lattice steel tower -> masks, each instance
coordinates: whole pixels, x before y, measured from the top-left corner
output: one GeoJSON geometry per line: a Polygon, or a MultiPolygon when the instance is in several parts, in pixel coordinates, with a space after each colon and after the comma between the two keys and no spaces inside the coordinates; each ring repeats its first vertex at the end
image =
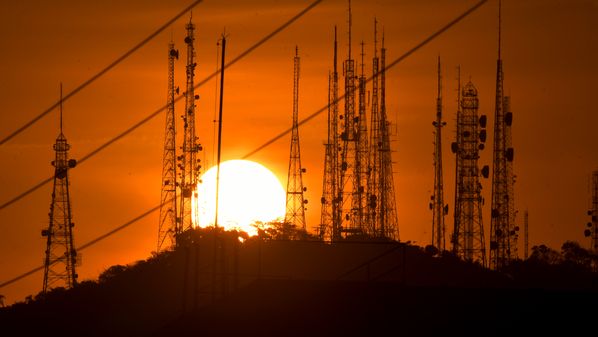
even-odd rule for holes
{"type": "Polygon", "coordinates": [[[353,196],[353,203],[354,217],[357,216],[363,232],[371,236],[375,235],[374,229],[371,225],[368,209],[368,195],[367,191],[369,171],[369,157],[368,136],[366,110],[366,87],[365,64],[364,59],[365,55],[364,48],[364,43],[362,40],[361,45],[361,70],[358,78],[358,134],[355,165],[355,188],[353,196]]]}
{"type": "Polygon", "coordinates": [[[442,157],[442,128],[447,124],[442,119],[442,97],[441,68],[440,57],[438,57],[438,88],[436,104],[436,119],[433,123],[434,129],[434,192],[431,198],[430,207],[433,213],[432,232],[432,239],[431,244],[441,251],[446,250],[445,241],[445,216],[448,211],[448,205],[444,204],[442,157]]]}
{"type": "MultiPolygon", "coordinates": [[[[591,238],[590,245],[590,250],[594,253],[598,253],[598,170],[593,171],[590,185],[591,191],[591,207],[587,214],[591,217],[591,221],[587,223],[587,227],[584,232],[585,236],[591,238]]],[[[598,271],[598,264],[594,263],[593,268],[598,271]]]]}
{"type": "Polygon", "coordinates": [[[296,46],[296,53],[294,59],[294,78],[293,101],[292,133],[291,135],[290,156],[288,174],[286,198],[286,206],[285,223],[291,224],[299,229],[306,230],[305,211],[305,206],[308,202],[304,197],[305,188],[303,184],[302,175],[306,170],[301,166],[300,151],[298,120],[298,105],[299,87],[300,59],[298,55],[298,49],[296,46]]]}
{"type": "Polygon", "coordinates": [[[338,109],[338,82],[337,59],[337,31],[335,25],[334,36],[334,58],[333,71],[329,78],[329,86],[327,132],[327,140],[325,144],[325,157],[323,187],[323,194],[321,200],[321,204],[320,239],[328,241],[337,241],[340,239],[341,209],[342,194],[338,184],[340,177],[339,164],[339,154],[338,121],[339,116],[338,109]]]}
{"type": "Polygon", "coordinates": [[[177,203],[176,162],[176,136],[174,98],[175,94],[174,75],[174,64],[179,55],[179,51],[174,49],[174,43],[170,42],[168,46],[168,83],[167,104],[165,128],[165,136],[163,154],[163,164],[161,186],[161,203],[159,221],[157,252],[176,246],[176,237],[180,233],[180,229],[177,225],[177,203]]]}
{"type": "Polygon", "coordinates": [[[515,225],[514,195],[513,190],[514,180],[512,165],[514,153],[511,143],[511,133],[512,115],[508,97],[503,96],[503,72],[501,54],[501,3],[499,0],[498,29],[498,51],[496,85],[493,158],[491,218],[490,241],[490,268],[497,270],[501,269],[509,264],[511,260],[517,258],[517,234],[518,229],[515,225]]]}
{"type": "Polygon", "coordinates": [[[466,261],[478,262],[485,267],[486,255],[483,229],[482,212],[483,199],[481,193],[480,172],[484,177],[488,177],[488,167],[486,166],[480,171],[478,165],[479,151],[484,148],[484,143],[486,139],[486,116],[484,115],[478,118],[478,91],[470,80],[465,86],[460,93],[459,106],[457,113],[457,140],[451,146],[452,150],[456,155],[457,166],[456,173],[456,198],[454,220],[454,229],[452,238],[453,252],[466,261]]]}
{"type": "Polygon", "coordinates": [[[76,167],[76,159],[68,159],[68,151],[70,147],[63,133],[62,126],[62,83],[60,89],[60,133],[53,147],[55,152],[55,160],[51,162],[55,168],[53,189],[49,215],[49,223],[48,228],[42,231],[42,236],[47,238],[47,244],[45,254],[43,289],[44,293],[53,288],[59,287],[70,288],[76,285],[77,281],[76,265],[77,255],[73,240],[73,227],[69,188],[69,169],[76,167]]]}
{"type": "Polygon", "coordinates": [[[363,236],[365,232],[364,224],[365,214],[364,199],[365,201],[367,181],[363,176],[362,162],[361,158],[363,146],[363,142],[367,142],[367,137],[361,136],[364,121],[360,117],[360,110],[356,116],[355,105],[356,78],[355,71],[355,62],[352,58],[351,51],[351,33],[352,23],[351,4],[349,0],[348,21],[348,57],[344,63],[345,93],[345,103],[344,114],[338,117],[345,120],[341,136],[342,146],[340,168],[340,182],[342,210],[342,224],[340,230],[341,237],[346,238],[363,236]]]}
{"type": "Polygon", "coordinates": [[[196,66],[194,44],[194,25],[191,21],[186,25],[187,35],[185,41],[187,48],[187,52],[185,106],[185,111],[182,116],[184,123],[184,132],[182,150],[182,155],[178,157],[180,161],[179,168],[181,172],[180,185],[181,194],[180,199],[179,216],[177,220],[177,228],[183,232],[193,227],[197,220],[192,218],[198,214],[197,191],[197,185],[199,180],[200,164],[200,160],[197,155],[202,149],[195,132],[195,100],[199,99],[199,95],[194,95],[194,71],[196,66]]]}
{"type": "Polygon", "coordinates": [[[379,72],[380,68],[380,60],[378,56],[377,43],[377,21],[375,18],[374,23],[374,56],[372,60],[372,87],[370,125],[370,140],[368,190],[368,195],[367,204],[369,219],[369,223],[371,230],[375,232],[376,228],[380,228],[380,207],[379,202],[382,192],[380,187],[381,159],[382,139],[380,121],[379,100],[380,102],[379,94],[380,76],[379,72]]]}
{"type": "Polygon", "coordinates": [[[380,63],[381,68],[380,73],[380,116],[379,129],[382,145],[379,151],[380,168],[379,183],[379,222],[376,228],[376,236],[393,240],[399,240],[399,230],[397,210],[394,183],[394,176],[390,135],[390,128],[391,124],[387,117],[386,108],[386,102],[385,75],[386,69],[385,65],[386,49],[384,46],[384,33],[382,36],[382,43],[380,63]]]}
{"type": "Polygon", "coordinates": [[[385,59],[386,51],[383,36],[381,54],[378,58],[377,41],[377,20],[374,24],[374,56],[372,60],[372,92],[370,142],[368,188],[368,196],[367,203],[370,226],[374,237],[399,240],[396,207],[392,162],[392,153],[390,143],[390,122],[387,120],[385,98],[385,59]]]}

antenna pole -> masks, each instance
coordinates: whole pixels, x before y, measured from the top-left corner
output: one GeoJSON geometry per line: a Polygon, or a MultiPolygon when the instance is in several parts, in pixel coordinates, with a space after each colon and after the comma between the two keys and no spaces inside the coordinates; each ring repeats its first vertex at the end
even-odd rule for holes
{"type": "Polygon", "coordinates": [[[214,226],[216,230],[218,227],[218,219],[219,197],[220,175],[221,153],[221,142],[222,126],[223,104],[224,77],[225,61],[225,56],[226,38],[224,34],[222,36],[222,46],[220,84],[219,110],[218,127],[218,136],[217,159],[217,167],[216,184],[215,215],[214,226]]]}

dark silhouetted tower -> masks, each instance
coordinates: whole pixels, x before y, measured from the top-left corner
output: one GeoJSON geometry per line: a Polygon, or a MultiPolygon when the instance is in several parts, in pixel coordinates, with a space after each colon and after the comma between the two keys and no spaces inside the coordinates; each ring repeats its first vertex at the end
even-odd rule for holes
{"type": "Polygon", "coordinates": [[[53,189],[49,215],[49,223],[48,228],[42,231],[42,236],[47,238],[47,245],[45,255],[43,289],[44,293],[53,288],[59,287],[70,288],[76,285],[77,281],[76,265],[77,255],[73,240],[73,227],[69,188],[69,169],[76,167],[76,160],[67,158],[70,147],[62,131],[62,84],[60,90],[60,133],[53,147],[55,152],[55,160],[51,162],[55,168],[53,189]]]}
{"type": "Polygon", "coordinates": [[[392,161],[392,154],[390,144],[390,124],[387,120],[385,98],[385,56],[386,50],[382,41],[381,57],[378,57],[377,42],[377,20],[374,24],[374,56],[372,62],[372,90],[371,113],[370,143],[367,206],[372,235],[377,238],[398,239],[398,226],[394,188],[392,161]]]}
{"type": "Polygon", "coordinates": [[[378,56],[377,43],[377,21],[375,18],[374,23],[374,56],[372,60],[372,87],[370,125],[370,140],[368,190],[367,206],[369,218],[369,223],[371,230],[375,232],[376,228],[380,228],[380,209],[379,201],[382,193],[380,184],[381,162],[381,151],[383,143],[381,132],[379,102],[380,98],[379,94],[380,76],[379,72],[380,68],[380,60],[378,56]]]}
{"type": "Polygon", "coordinates": [[[529,215],[528,210],[525,210],[524,215],[524,260],[528,260],[529,244],[529,215]]]}
{"type": "Polygon", "coordinates": [[[359,163],[359,138],[360,124],[359,117],[355,115],[355,64],[351,54],[351,33],[352,23],[351,4],[349,0],[348,21],[348,57],[344,62],[344,79],[345,101],[344,114],[338,117],[343,120],[343,128],[341,134],[342,148],[341,153],[340,172],[340,182],[342,209],[342,224],[340,229],[340,233],[342,237],[356,236],[363,235],[363,230],[361,220],[362,209],[357,208],[361,200],[360,195],[366,192],[360,189],[360,175],[356,164],[359,163]]]}
{"type": "Polygon", "coordinates": [[[481,193],[480,172],[485,178],[489,174],[487,165],[480,171],[478,167],[479,151],[484,148],[484,143],[486,139],[486,116],[478,117],[478,92],[470,80],[462,90],[457,115],[457,141],[453,143],[451,147],[456,156],[457,161],[455,199],[454,229],[452,238],[453,252],[465,260],[479,263],[484,266],[486,262],[482,215],[483,200],[481,193]]]}
{"type": "Polygon", "coordinates": [[[363,40],[361,43],[361,70],[358,79],[358,118],[357,122],[358,128],[358,134],[355,165],[355,181],[353,197],[353,214],[354,220],[360,224],[363,232],[371,236],[375,236],[374,229],[371,225],[368,212],[368,195],[367,191],[369,171],[369,159],[368,136],[366,110],[366,82],[364,58],[365,56],[363,40]]]}
{"type": "Polygon", "coordinates": [[[184,132],[182,150],[182,155],[178,157],[180,161],[179,168],[181,172],[180,187],[180,202],[178,223],[177,227],[182,232],[187,230],[193,227],[196,220],[192,216],[197,216],[198,212],[197,205],[197,184],[199,180],[200,164],[200,160],[197,154],[202,149],[195,132],[195,100],[199,99],[199,95],[194,95],[194,71],[196,66],[194,44],[194,25],[190,20],[186,27],[187,31],[187,35],[184,40],[187,46],[187,52],[185,106],[185,111],[182,116],[184,123],[184,132]]]}
{"type": "Polygon", "coordinates": [[[163,162],[161,186],[161,200],[158,235],[157,252],[176,246],[176,237],[180,233],[180,229],[177,225],[177,213],[176,150],[175,106],[174,101],[175,94],[174,77],[174,63],[179,55],[178,50],[174,50],[174,43],[170,42],[168,46],[168,81],[167,102],[163,156],[163,162]]]}
{"type": "Polygon", "coordinates": [[[325,159],[323,185],[323,192],[321,200],[321,204],[320,239],[328,241],[338,241],[340,238],[341,210],[341,197],[338,183],[340,178],[339,161],[338,117],[338,82],[337,59],[337,32],[335,25],[334,36],[334,60],[333,71],[329,78],[329,84],[327,136],[327,140],[325,144],[325,159]]]}
{"type": "Polygon", "coordinates": [[[294,58],[294,79],[293,102],[292,130],[291,137],[290,156],[288,174],[286,198],[286,206],[285,223],[290,224],[299,229],[306,230],[305,211],[305,205],[308,203],[304,196],[305,187],[303,185],[302,175],[306,170],[301,166],[300,149],[298,122],[298,105],[299,87],[300,59],[298,55],[298,49],[296,46],[296,54],[294,58]]]}
{"type": "Polygon", "coordinates": [[[434,129],[434,191],[431,198],[430,207],[433,213],[432,232],[432,240],[431,244],[441,251],[445,250],[445,216],[448,211],[448,205],[444,204],[443,182],[442,163],[442,135],[441,130],[447,124],[442,119],[442,97],[441,74],[441,68],[440,57],[438,57],[438,88],[436,106],[436,119],[433,123],[434,129]]]}
{"type": "MultiPolygon", "coordinates": [[[[591,221],[587,223],[587,227],[584,233],[586,237],[590,237],[590,249],[593,253],[598,254],[598,170],[594,170],[592,174],[590,185],[591,193],[590,208],[588,211],[591,221]]],[[[598,263],[594,262],[593,267],[595,271],[598,271],[598,263]]]]}
{"type": "Polygon", "coordinates": [[[503,84],[503,72],[501,54],[501,2],[499,1],[498,49],[494,131],[492,190],[490,244],[490,265],[492,269],[498,270],[508,265],[511,260],[517,258],[517,236],[518,228],[515,224],[514,193],[513,189],[514,179],[512,165],[514,153],[511,143],[511,128],[513,116],[510,110],[510,102],[508,97],[504,97],[503,84]]]}
{"type": "Polygon", "coordinates": [[[376,236],[386,238],[399,241],[399,230],[397,210],[394,183],[394,176],[390,135],[390,127],[391,123],[388,119],[386,109],[386,101],[385,76],[386,70],[385,66],[386,50],[384,46],[384,33],[382,36],[382,43],[380,63],[380,112],[379,131],[382,142],[378,157],[380,161],[379,190],[379,196],[378,205],[379,203],[378,223],[376,226],[376,236]]]}

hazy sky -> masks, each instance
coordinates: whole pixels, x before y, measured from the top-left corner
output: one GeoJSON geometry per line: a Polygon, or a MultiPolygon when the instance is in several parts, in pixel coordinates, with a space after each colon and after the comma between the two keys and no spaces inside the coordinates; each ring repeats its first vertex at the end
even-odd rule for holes
{"type": "MultiPolygon", "coordinates": [[[[516,201],[519,223],[526,208],[530,215],[530,245],[544,243],[558,249],[565,240],[576,240],[587,246],[583,233],[589,196],[588,178],[591,171],[598,168],[597,115],[594,99],[598,69],[598,1],[592,0],[504,0],[503,5],[503,53],[506,94],[511,96],[514,117],[513,140],[515,149],[516,201]]],[[[0,1],[1,87],[0,139],[56,102],[61,81],[66,93],[91,77],[189,4],[191,0],[161,1],[136,0],[92,2],[68,0],[51,1],[0,1]]],[[[398,130],[394,144],[395,178],[401,239],[425,246],[431,239],[431,214],[427,206],[433,184],[432,149],[432,123],[435,113],[437,55],[442,57],[444,109],[448,125],[444,134],[445,195],[451,210],[447,219],[447,233],[451,233],[454,192],[454,157],[449,150],[455,128],[456,66],[461,65],[463,81],[471,79],[480,92],[480,112],[493,121],[497,47],[497,1],[492,1],[387,73],[387,110],[398,130]]],[[[332,66],[333,27],[338,24],[341,61],[347,50],[346,0],[327,0],[226,72],[223,159],[238,159],[291,125],[294,47],[298,45],[301,58],[300,116],[308,115],[327,104],[327,75],[332,66]]],[[[162,114],[72,171],[70,178],[76,245],[81,245],[159,204],[164,118],[162,114]]],[[[71,146],[70,157],[78,159],[165,104],[167,73],[167,45],[171,37],[184,55],[184,26],[190,17],[185,16],[112,71],[64,104],[64,132],[71,146]]],[[[233,58],[312,2],[301,0],[205,1],[192,12],[197,29],[197,80],[202,79],[216,70],[216,41],[226,28],[228,60],[233,58]]],[[[365,41],[366,74],[371,74],[374,16],[384,26],[388,61],[392,61],[474,4],[475,0],[383,1],[353,0],[353,55],[359,55],[359,42],[365,41]]],[[[0,212],[0,283],[42,264],[46,244],[39,232],[47,226],[52,185],[47,185],[0,212]]],[[[59,130],[57,109],[23,133],[0,147],[0,204],[52,175],[53,145],[59,130]]],[[[94,278],[109,266],[146,258],[156,247],[158,217],[156,213],[82,253],[83,264],[78,271],[81,280],[94,278]]],[[[300,129],[302,160],[307,170],[305,185],[308,189],[308,228],[316,227],[319,221],[326,118],[324,113],[300,129]]],[[[197,129],[207,162],[212,163],[215,80],[199,88],[197,129]]],[[[250,158],[272,169],[285,185],[290,136],[250,158]]],[[[9,303],[41,290],[42,272],[0,290],[9,303]]],[[[490,180],[483,182],[485,234],[489,233],[490,180]]],[[[176,84],[184,89],[184,59],[177,62],[176,84]]],[[[486,148],[479,164],[491,164],[491,147],[486,148]]]]}

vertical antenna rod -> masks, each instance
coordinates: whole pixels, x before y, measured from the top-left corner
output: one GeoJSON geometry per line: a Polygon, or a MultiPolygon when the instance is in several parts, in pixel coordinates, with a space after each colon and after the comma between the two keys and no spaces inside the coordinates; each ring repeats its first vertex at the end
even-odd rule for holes
{"type": "Polygon", "coordinates": [[[223,98],[224,82],[225,56],[226,38],[223,33],[222,40],[222,46],[220,83],[219,111],[218,124],[218,134],[217,157],[217,163],[216,186],[215,213],[214,224],[215,229],[219,228],[218,227],[219,195],[220,179],[221,150],[221,143],[223,108],[223,98]]]}
{"type": "MultiPolygon", "coordinates": [[[[592,174],[590,182],[591,195],[590,204],[590,208],[587,213],[591,220],[587,223],[587,227],[584,231],[585,237],[590,237],[590,252],[594,254],[598,254],[598,170],[594,170],[592,174]]],[[[592,270],[598,273],[598,262],[594,260],[592,263],[592,270]]]]}
{"type": "Polygon", "coordinates": [[[437,72],[438,80],[438,86],[436,110],[436,119],[433,123],[435,139],[434,144],[434,191],[431,200],[430,207],[433,212],[432,235],[432,245],[436,247],[440,252],[446,250],[445,241],[445,216],[448,211],[448,205],[444,205],[442,162],[442,139],[441,132],[446,123],[442,121],[442,88],[441,67],[440,56],[438,56],[438,68],[437,72]]]}
{"type": "Polygon", "coordinates": [[[524,260],[528,260],[528,256],[529,248],[528,250],[529,244],[529,214],[527,208],[524,213],[524,260]]]}

